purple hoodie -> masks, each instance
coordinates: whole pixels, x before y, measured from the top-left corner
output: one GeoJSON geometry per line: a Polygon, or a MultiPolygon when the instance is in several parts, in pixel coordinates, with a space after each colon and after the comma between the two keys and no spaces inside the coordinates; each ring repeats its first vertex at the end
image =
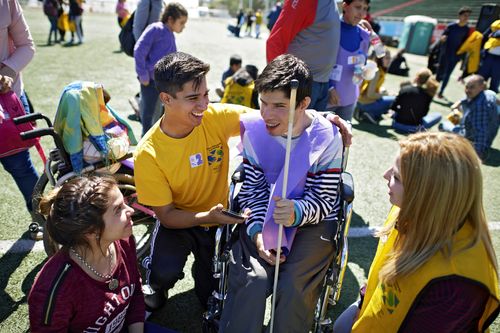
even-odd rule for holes
{"type": "Polygon", "coordinates": [[[134,53],[136,72],[140,81],[143,82],[148,82],[154,78],[154,67],[157,61],[169,54],[177,51],[174,34],[163,22],[156,22],[149,25],[144,31],[139,39],[136,43],[134,49],[134,53]]]}

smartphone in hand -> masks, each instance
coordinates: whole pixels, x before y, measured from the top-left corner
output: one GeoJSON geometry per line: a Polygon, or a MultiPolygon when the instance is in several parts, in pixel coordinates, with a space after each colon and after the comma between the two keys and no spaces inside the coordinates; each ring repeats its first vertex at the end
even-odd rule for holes
{"type": "Polygon", "coordinates": [[[240,214],[226,209],[222,209],[222,213],[225,215],[229,216],[233,218],[241,219],[242,220],[246,218],[240,214]]]}

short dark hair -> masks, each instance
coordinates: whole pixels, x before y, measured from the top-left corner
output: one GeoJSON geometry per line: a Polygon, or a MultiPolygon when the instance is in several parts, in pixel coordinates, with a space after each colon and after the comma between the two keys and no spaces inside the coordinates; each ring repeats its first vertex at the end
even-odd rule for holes
{"type": "Polygon", "coordinates": [[[160,21],[165,24],[168,23],[169,16],[173,18],[174,22],[178,19],[182,17],[187,17],[188,13],[184,6],[182,4],[175,2],[171,3],[169,3],[165,8],[162,14],[161,19],[160,21]]]}
{"type": "Polygon", "coordinates": [[[176,52],[165,56],[156,63],[154,71],[154,78],[156,87],[159,92],[164,92],[176,98],[176,93],[182,90],[185,83],[192,81],[194,81],[194,88],[197,89],[208,72],[210,68],[209,64],[203,62],[199,59],[186,53],[180,52],[176,52]]]}
{"type": "Polygon", "coordinates": [[[232,55],[230,58],[230,66],[242,64],[242,60],[241,56],[237,55],[232,55]]]}
{"type": "Polygon", "coordinates": [[[282,91],[286,96],[290,96],[291,88],[291,80],[295,79],[299,81],[299,86],[297,90],[297,105],[306,97],[310,97],[312,86],[312,75],[307,65],[300,59],[290,54],[283,54],[274,59],[266,66],[261,74],[256,81],[255,87],[259,93],[265,92],[269,92],[277,90],[282,91]]]}
{"type": "Polygon", "coordinates": [[[255,65],[247,64],[245,67],[245,69],[252,78],[254,80],[256,80],[258,76],[258,69],[255,65]]]}
{"type": "MultiPolygon", "coordinates": [[[[40,213],[45,216],[47,221],[46,226],[48,233],[53,240],[65,248],[83,246],[91,248],[85,236],[90,233],[102,234],[105,227],[103,216],[111,204],[111,196],[112,190],[118,185],[113,177],[88,176],[84,176],[71,179],[42,198],[40,202],[40,213]]],[[[97,241],[100,242],[100,236],[97,241]]]]}
{"type": "Polygon", "coordinates": [[[471,8],[467,6],[464,6],[460,8],[458,12],[458,15],[461,15],[465,13],[472,13],[472,9],[471,8]]]}

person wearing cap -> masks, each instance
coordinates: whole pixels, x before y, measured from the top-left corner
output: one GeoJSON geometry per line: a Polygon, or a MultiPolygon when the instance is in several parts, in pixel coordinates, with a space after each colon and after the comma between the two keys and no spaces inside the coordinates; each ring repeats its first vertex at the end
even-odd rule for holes
{"type": "Polygon", "coordinates": [[[458,13],[458,21],[450,24],[446,28],[441,38],[442,49],[439,62],[439,66],[436,80],[441,81],[441,86],[438,95],[439,98],[443,98],[444,91],[449,81],[451,74],[461,57],[456,54],[458,50],[468,36],[470,31],[468,24],[469,18],[472,11],[469,7],[463,6],[458,13]]]}

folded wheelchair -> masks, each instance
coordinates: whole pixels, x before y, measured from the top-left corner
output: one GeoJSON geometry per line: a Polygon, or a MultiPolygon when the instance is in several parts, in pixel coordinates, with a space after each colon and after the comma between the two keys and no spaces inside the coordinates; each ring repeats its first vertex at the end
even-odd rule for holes
{"type": "Polygon", "coordinates": [[[61,96],[54,123],[45,115],[38,113],[29,114],[14,119],[15,124],[44,120],[47,127],[34,129],[20,134],[23,140],[46,136],[52,137],[55,147],[50,150],[43,172],[35,186],[32,196],[34,222],[28,227],[31,233],[43,232],[43,245],[48,256],[52,255],[59,249],[59,245],[52,240],[48,232],[44,232],[46,219],[39,211],[41,197],[53,188],[60,186],[71,178],[93,174],[111,176],[115,178],[127,204],[135,209],[132,218],[134,223],[133,232],[136,241],[138,258],[143,257],[149,249],[150,236],[154,225],[154,212],[148,207],[138,204],[135,186],[132,154],[129,150],[129,143],[136,143],[132,133],[127,133],[130,129],[124,122],[105,101],[105,93],[101,85],[90,82],[75,82],[65,87],[61,96]]]}
{"type": "MultiPolygon", "coordinates": [[[[328,333],[333,332],[333,319],[329,310],[339,301],[345,272],[348,260],[348,235],[352,214],[354,195],[354,185],[352,175],[346,171],[348,148],[344,148],[340,186],[340,195],[341,201],[338,216],[338,227],[331,240],[337,244],[333,259],[323,280],[320,296],[315,309],[313,326],[310,332],[317,333],[328,333]]],[[[227,292],[228,264],[231,248],[238,236],[237,225],[223,225],[217,230],[212,269],[213,276],[218,280],[218,289],[214,290],[208,301],[207,310],[203,315],[202,322],[202,332],[207,333],[214,333],[219,331],[219,322],[227,292]]],[[[237,194],[245,178],[243,164],[236,168],[231,178],[229,204],[231,210],[235,212],[241,212],[237,194]]]]}

